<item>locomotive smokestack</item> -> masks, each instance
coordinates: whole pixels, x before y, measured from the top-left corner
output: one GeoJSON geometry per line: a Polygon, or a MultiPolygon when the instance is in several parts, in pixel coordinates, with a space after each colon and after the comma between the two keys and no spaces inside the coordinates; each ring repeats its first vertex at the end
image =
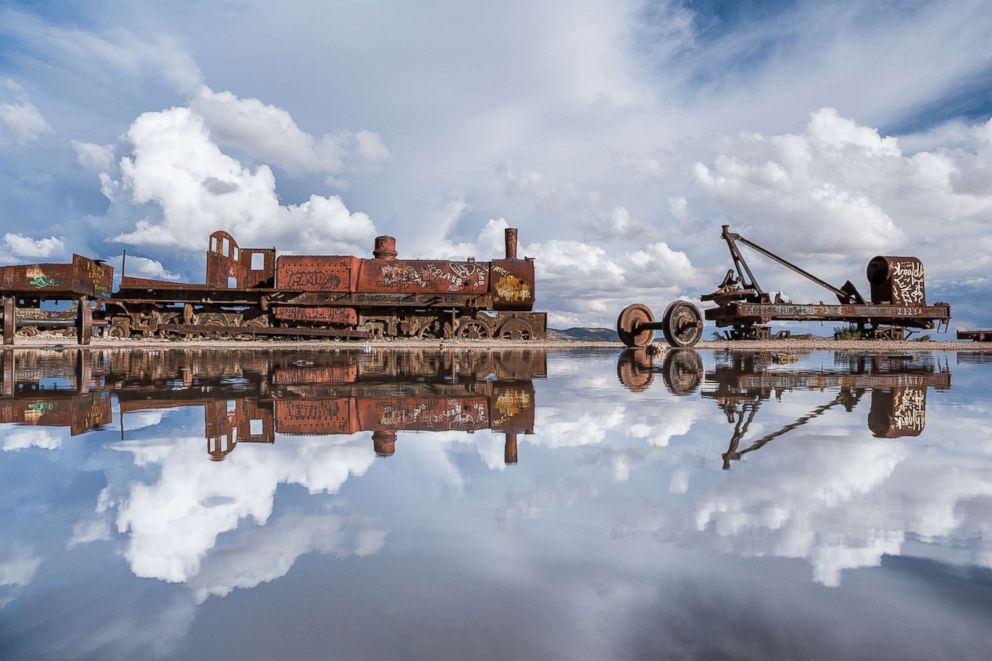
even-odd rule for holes
{"type": "Polygon", "coordinates": [[[375,242],[375,247],[373,253],[374,259],[392,260],[396,259],[397,255],[395,237],[384,235],[376,237],[375,242]]]}
{"type": "Polygon", "coordinates": [[[505,228],[505,259],[517,259],[517,246],[518,228],[505,228]]]}
{"type": "Polygon", "coordinates": [[[373,448],[376,455],[380,457],[389,457],[395,453],[395,447],[397,435],[394,431],[374,431],[372,434],[373,448]]]}
{"type": "Polygon", "coordinates": [[[504,463],[507,465],[516,465],[518,461],[517,438],[517,434],[514,432],[507,432],[505,435],[504,458],[504,463]]]}

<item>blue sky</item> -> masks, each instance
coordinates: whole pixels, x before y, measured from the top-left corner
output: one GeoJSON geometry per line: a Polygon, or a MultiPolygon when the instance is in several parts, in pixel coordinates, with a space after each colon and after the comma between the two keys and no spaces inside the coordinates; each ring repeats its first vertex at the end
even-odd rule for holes
{"type": "MultiPolygon", "coordinates": [[[[375,233],[397,235],[401,254],[461,256],[497,252],[503,224],[519,226],[525,251],[539,260],[539,303],[556,325],[609,324],[625,303],[640,299],[659,307],[676,296],[696,297],[718,283],[728,259],[717,237],[724,222],[782,251],[829,279],[863,284],[864,265],[873,254],[917,254],[927,263],[929,298],[951,301],[957,326],[992,323],[992,316],[968,301],[991,294],[992,146],[992,56],[990,3],[658,2],[585,0],[535,3],[387,2],[189,3],[4,3],[0,17],[0,261],[62,260],[74,251],[111,260],[127,249],[129,266],[149,276],[199,279],[208,232],[224,226],[243,242],[294,251],[368,253],[375,233]]],[[[821,296],[775,269],[762,280],[796,300],[821,296]]]]}

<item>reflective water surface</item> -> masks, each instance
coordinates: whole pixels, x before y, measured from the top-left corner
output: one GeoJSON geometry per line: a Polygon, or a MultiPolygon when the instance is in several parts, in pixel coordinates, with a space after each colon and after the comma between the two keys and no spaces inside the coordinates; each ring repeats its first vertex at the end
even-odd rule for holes
{"type": "Polygon", "coordinates": [[[0,409],[0,658],[450,658],[454,659],[799,658],[987,658],[992,645],[992,355],[970,353],[927,353],[890,355],[699,352],[539,351],[97,351],[3,351],[0,409]]]}

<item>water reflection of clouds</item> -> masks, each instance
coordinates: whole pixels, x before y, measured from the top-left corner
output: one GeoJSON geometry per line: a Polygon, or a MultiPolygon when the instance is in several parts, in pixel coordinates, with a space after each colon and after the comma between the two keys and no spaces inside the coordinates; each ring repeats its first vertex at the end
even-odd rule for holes
{"type": "MultiPolygon", "coordinates": [[[[520,466],[506,466],[504,434],[487,429],[422,433],[399,431],[396,457],[376,459],[368,434],[276,437],[275,443],[242,443],[221,462],[208,461],[197,408],[127,415],[130,440],[118,441],[115,429],[81,443],[65,441],[59,452],[10,452],[8,460],[44,456],[52,466],[85,449],[82,465],[106,479],[96,496],[86,491],[86,511],[69,510],[70,529],[57,533],[74,552],[116,548],[121,555],[120,571],[154,579],[155,597],[141,596],[141,617],[107,606],[99,622],[84,618],[88,632],[60,624],[51,656],[174,654],[206,602],[270,583],[278,584],[307,553],[342,559],[378,555],[376,566],[389,574],[397,587],[420,584],[418,561],[396,561],[414,545],[430,554],[448,554],[437,589],[454,600],[432,612],[465,619],[466,605],[453,596],[452,576],[471,577],[494,602],[510,593],[558,604],[539,625],[598,632],[574,637],[572,650],[608,656],[631,625],[627,617],[655,607],[670,618],[668,590],[689,590],[705,604],[687,600],[695,615],[752,588],[794,605],[772,586],[745,586],[741,568],[800,592],[823,584],[869,595],[870,573],[849,570],[879,566],[887,556],[923,556],[947,563],[992,567],[990,439],[981,405],[955,406],[931,395],[925,435],[914,438],[875,438],[866,426],[867,400],[849,414],[839,407],[721,470],[731,426],[715,401],[694,396],[675,397],[657,384],[637,395],[624,390],[616,380],[614,355],[576,356],[564,353],[551,358],[550,380],[536,383],[534,435],[521,435],[520,466]]],[[[37,540],[26,537],[0,550],[0,599],[15,599],[43,569],[37,540]]],[[[753,439],[775,430],[834,396],[830,390],[786,390],[781,400],[768,399],[746,438],[753,439]]],[[[371,604],[392,594],[365,595],[376,587],[352,585],[371,604]]],[[[137,588],[119,576],[117,587],[127,594],[137,588]]],[[[687,631],[706,625],[681,620],[687,631]]]]}
{"type": "Polygon", "coordinates": [[[281,484],[295,484],[304,487],[311,494],[335,494],[350,476],[364,474],[375,460],[374,454],[364,434],[343,441],[306,437],[281,439],[281,443],[261,448],[243,448],[220,463],[204,461],[203,439],[166,437],[144,441],[126,441],[112,444],[110,448],[131,453],[136,466],[157,468],[157,478],[152,482],[129,480],[125,486],[109,485],[118,494],[116,503],[116,530],[129,538],[124,553],[135,575],[175,582],[185,582],[199,573],[202,559],[216,544],[220,534],[237,529],[241,521],[250,519],[255,525],[264,526],[271,516],[277,488],[281,484]]]}

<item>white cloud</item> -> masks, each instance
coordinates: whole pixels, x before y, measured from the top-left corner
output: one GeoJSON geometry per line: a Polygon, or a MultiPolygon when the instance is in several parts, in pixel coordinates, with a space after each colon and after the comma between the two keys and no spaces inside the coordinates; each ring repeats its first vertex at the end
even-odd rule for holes
{"type": "Polygon", "coordinates": [[[163,34],[140,34],[124,28],[111,29],[102,33],[50,24],[25,12],[5,10],[0,15],[0,33],[21,40],[49,61],[55,59],[62,70],[78,72],[82,76],[111,72],[118,83],[121,75],[137,80],[152,72],[166,80],[174,90],[185,93],[193,91],[200,81],[200,70],[193,58],[174,37],[163,34]]]}
{"type": "Polygon", "coordinates": [[[14,427],[4,431],[2,435],[2,447],[4,451],[16,451],[31,448],[36,448],[48,450],[57,450],[63,445],[65,434],[57,433],[61,430],[41,427],[14,427]]]}
{"type": "Polygon", "coordinates": [[[85,170],[93,172],[99,172],[108,170],[113,166],[114,150],[113,145],[102,145],[74,140],[71,140],[71,144],[75,153],[78,164],[85,170]]]}
{"type": "MultiPolygon", "coordinates": [[[[740,219],[761,238],[774,237],[774,244],[796,252],[853,254],[862,257],[909,248],[915,254],[923,253],[924,261],[943,269],[940,253],[927,246],[939,233],[945,236],[944,247],[957,236],[971,236],[992,217],[992,188],[984,181],[977,183],[971,173],[987,171],[992,167],[992,145],[984,138],[989,123],[954,133],[956,138],[969,137],[969,151],[941,149],[904,154],[897,139],[842,117],[834,110],[825,108],[813,113],[803,134],[767,136],[749,133],[725,141],[712,166],[696,164],[697,180],[731,219],[740,219]]],[[[924,144],[926,139],[918,138],[914,142],[924,144]]],[[[946,135],[939,127],[935,132],[946,135]]]]}
{"type": "MultiPolygon", "coordinates": [[[[132,453],[136,465],[159,467],[157,480],[153,483],[133,482],[118,487],[116,527],[119,533],[128,533],[125,555],[135,575],[173,582],[185,582],[200,573],[202,561],[215,545],[220,534],[234,529],[248,520],[263,526],[271,516],[277,487],[281,484],[299,484],[312,493],[336,493],[349,477],[366,473],[375,457],[366,435],[356,441],[301,437],[259,448],[244,444],[220,463],[208,462],[204,456],[202,439],[155,439],[137,442],[126,441],[115,443],[113,449],[132,453]]],[[[305,538],[315,543],[322,538],[317,536],[305,538]]]]}
{"type": "Polygon", "coordinates": [[[185,250],[202,250],[209,232],[219,229],[230,230],[242,245],[278,245],[283,250],[304,250],[343,254],[366,253],[376,232],[373,222],[364,213],[351,213],[338,196],[325,197],[314,195],[301,204],[281,205],[277,196],[274,176],[269,166],[261,165],[253,170],[225,153],[212,141],[203,120],[188,108],[173,108],[168,110],[143,114],[130,126],[127,136],[132,152],[121,161],[121,178],[115,182],[105,181],[104,188],[113,190],[111,198],[131,209],[131,205],[154,205],[152,214],[138,221],[134,229],[115,237],[115,241],[135,245],[173,247],[185,250]]]}
{"type": "Polygon", "coordinates": [[[20,233],[7,233],[4,237],[3,251],[11,257],[16,259],[37,258],[47,258],[65,253],[66,247],[63,238],[52,236],[40,239],[33,239],[20,233]]]}
{"type": "Polygon", "coordinates": [[[17,144],[24,144],[32,141],[47,133],[51,134],[52,130],[47,121],[36,106],[28,102],[0,104],[0,126],[17,144]]]}
{"type": "Polygon", "coordinates": [[[179,280],[180,276],[167,270],[160,261],[140,256],[128,255],[125,261],[121,255],[106,260],[115,267],[115,277],[120,277],[122,273],[122,264],[126,275],[140,277],[167,280],[179,280]]]}
{"type": "Polygon", "coordinates": [[[14,543],[7,547],[0,559],[0,586],[15,587],[22,587],[30,583],[41,563],[41,559],[36,555],[31,547],[18,543],[14,543]]]}
{"type": "Polygon", "coordinates": [[[341,130],[316,136],[302,131],[287,111],[254,98],[240,98],[229,92],[215,92],[201,84],[190,103],[190,109],[203,119],[212,139],[220,144],[235,146],[256,159],[281,167],[294,174],[312,172],[336,175],[348,170],[360,170],[379,166],[390,158],[389,150],[375,132],[341,130]]]}

